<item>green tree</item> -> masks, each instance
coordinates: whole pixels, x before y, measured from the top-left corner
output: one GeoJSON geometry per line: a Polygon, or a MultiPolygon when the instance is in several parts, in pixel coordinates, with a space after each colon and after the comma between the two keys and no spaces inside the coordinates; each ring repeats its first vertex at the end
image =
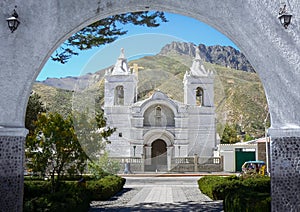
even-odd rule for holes
{"type": "Polygon", "coordinates": [[[36,93],[32,92],[29,98],[26,111],[25,123],[25,127],[29,130],[29,134],[30,134],[34,131],[35,127],[34,122],[38,119],[38,115],[41,113],[46,112],[46,108],[41,100],[41,96],[40,96],[36,93]]]}
{"type": "Polygon", "coordinates": [[[81,113],[77,112],[73,112],[74,126],[76,133],[78,139],[83,149],[91,161],[97,161],[100,155],[100,152],[104,150],[107,143],[110,143],[108,138],[115,130],[115,128],[107,127],[106,124],[106,120],[104,117],[103,110],[95,114],[97,115],[89,118],[89,112],[88,111],[81,113]]]}
{"type": "Polygon", "coordinates": [[[104,44],[110,43],[116,40],[118,37],[127,33],[126,31],[121,28],[126,24],[131,24],[139,26],[154,27],[158,27],[161,22],[167,22],[163,12],[155,11],[153,12],[145,11],[141,12],[129,13],[111,16],[107,18],[98,21],[84,28],[70,37],[59,49],[58,48],[53,56],[52,54],[52,60],[57,61],[63,64],[67,62],[73,55],[79,55],[78,51],[90,49],[94,47],[98,47],[104,44]]]}
{"type": "Polygon", "coordinates": [[[63,118],[59,113],[51,113],[49,114],[40,114],[37,121],[35,123],[35,129],[33,134],[29,136],[26,143],[27,155],[31,160],[30,166],[35,172],[39,172],[43,175],[50,176],[53,190],[57,189],[62,175],[68,173],[69,169],[75,170],[79,173],[82,173],[86,164],[87,157],[81,147],[74,130],[72,118],[71,117],[63,118]]]}
{"type": "Polygon", "coordinates": [[[58,113],[62,115],[63,117],[67,117],[71,115],[72,113],[72,102],[73,92],[71,91],[59,89],[58,88],[57,92],[53,98],[50,105],[48,107],[48,111],[52,113],[58,113]]]}
{"type": "Polygon", "coordinates": [[[254,140],[255,138],[250,135],[251,134],[246,133],[244,137],[244,142],[254,140]]]}
{"type": "Polygon", "coordinates": [[[110,158],[107,152],[103,152],[105,153],[101,155],[97,161],[93,161],[93,163],[89,163],[89,169],[92,174],[97,178],[99,179],[100,178],[103,176],[103,172],[114,174],[116,174],[120,171],[121,167],[120,162],[114,159],[110,158]]]}
{"type": "Polygon", "coordinates": [[[230,144],[240,142],[240,138],[239,138],[237,129],[235,125],[231,125],[227,124],[226,123],[225,128],[222,135],[221,142],[223,144],[230,144]]]}

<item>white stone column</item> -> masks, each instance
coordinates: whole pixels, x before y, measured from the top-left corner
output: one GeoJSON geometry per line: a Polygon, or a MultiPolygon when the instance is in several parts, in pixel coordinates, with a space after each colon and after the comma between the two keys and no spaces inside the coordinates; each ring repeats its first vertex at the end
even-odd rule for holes
{"type": "Polygon", "coordinates": [[[174,146],[173,148],[173,146],[169,146],[168,148],[167,146],[167,169],[169,172],[172,168],[172,155],[174,154],[172,154],[174,146]]]}
{"type": "Polygon", "coordinates": [[[25,159],[24,148],[25,138],[28,131],[24,128],[0,128],[0,193],[2,194],[0,200],[1,211],[14,211],[14,212],[23,210],[23,198],[24,176],[24,163],[25,159]]]}
{"type": "Polygon", "coordinates": [[[145,165],[151,165],[151,155],[152,147],[150,146],[146,146],[144,147],[145,149],[145,165]]]}
{"type": "Polygon", "coordinates": [[[144,172],[145,170],[145,154],[141,154],[141,172],[144,172]]]}

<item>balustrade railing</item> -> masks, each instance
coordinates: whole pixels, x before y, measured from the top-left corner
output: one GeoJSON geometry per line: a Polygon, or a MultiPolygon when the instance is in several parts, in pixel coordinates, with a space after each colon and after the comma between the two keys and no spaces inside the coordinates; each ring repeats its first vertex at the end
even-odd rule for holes
{"type": "MultiPolygon", "coordinates": [[[[223,162],[221,157],[205,157],[192,156],[188,157],[178,157],[172,158],[171,165],[171,171],[179,172],[212,171],[222,171],[223,169],[223,162]]],[[[145,167],[145,160],[147,160],[140,157],[114,157],[114,159],[118,161],[122,164],[130,163],[130,164],[132,171],[143,171],[145,167]]]]}
{"type": "Polygon", "coordinates": [[[120,161],[120,163],[124,163],[137,164],[141,164],[142,162],[142,158],[138,157],[114,157],[113,159],[120,161]]]}

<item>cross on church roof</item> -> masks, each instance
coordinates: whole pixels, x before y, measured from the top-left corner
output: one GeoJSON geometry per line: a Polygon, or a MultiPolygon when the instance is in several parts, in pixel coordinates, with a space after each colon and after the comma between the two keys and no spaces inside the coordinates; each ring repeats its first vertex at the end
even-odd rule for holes
{"type": "Polygon", "coordinates": [[[143,70],[145,68],[137,65],[139,64],[135,63],[131,66],[130,65],[130,69],[132,69],[134,74],[138,77],[138,72],[139,70],[143,70]]]}

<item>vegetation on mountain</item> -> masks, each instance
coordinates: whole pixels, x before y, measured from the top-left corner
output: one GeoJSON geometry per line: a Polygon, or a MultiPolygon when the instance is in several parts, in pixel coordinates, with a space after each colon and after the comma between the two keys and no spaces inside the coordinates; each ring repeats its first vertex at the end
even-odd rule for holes
{"type": "Polygon", "coordinates": [[[34,122],[37,121],[38,117],[39,114],[47,111],[41,99],[41,96],[36,93],[33,92],[30,96],[28,102],[26,111],[25,124],[26,129],[30,130],[29,131],[29,135],[32,134],[35,128],[34,122]]]}
{"type": "MultiPolygon", "coordinates": [[[[263,87],[257,74],[250,72],[242,71],[206,62],[205,63],[206,68],[213,71],[215,75],[215,105],[217,116],[217,130],[221,139],[226,123],[230,126],[238,126],[239,139],[246,140],[263,136],[265,132],[265,126],[263,122],[268,112],[267,102],[265,96],[263,87]]],[[[167,94],[170,98],[183,102],[183,85],[182,81],[185,73],[191,66],[193,59],[190,55],[178,53],[170,50],[169,53],[160,54],[153,56],[148,56],[129,62],[129,67],[135,63],[145,68],[138,72],[139,81],[138,86],[138,100],[142,100],[149,97],[155,90],[160,90],[167,94]]],[[[82,84],[80,92],[76,91],[66,91],[49,87],[51,91],[45,91],[47,88],[40,83],[34,86],[34,90],[43,97],[40,98],[46,102],[47,108],[53,111],[65,105],[69,108],[67,105],[76,103],[82,101],[85,105],[89,96],[94,107],[99,109],[103,103],[103,97],[104,85],[103,76],[105,71],[103,70],[90,75],[88,84],[78,76],[77,83],[81,82],[82,84]],[[63,98],[64,94],[68,96],[69,100],[63,98]],[[61,105],[55,105],[57,101],[61,105]]],[[[62,83],[63,78],[59,79],[62,83]]],[[[269,127],[269,119],[267,125],[269,127]]]]}

